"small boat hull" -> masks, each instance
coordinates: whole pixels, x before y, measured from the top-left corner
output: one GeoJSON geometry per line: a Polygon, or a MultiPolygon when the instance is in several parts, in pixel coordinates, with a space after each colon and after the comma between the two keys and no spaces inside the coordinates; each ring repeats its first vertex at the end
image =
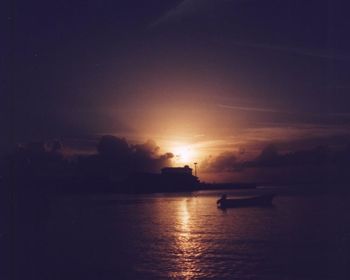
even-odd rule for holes
{"type": "Polygon", "coordinates": [[[272,202],[274,195],[275,194],[263,194],[265,195],[261,195],[247,198],[227,199],[222,200],[218,203],[218,207],[222,209],[230,208],[243,207],[265,206],[272,206],[272,202]]]}

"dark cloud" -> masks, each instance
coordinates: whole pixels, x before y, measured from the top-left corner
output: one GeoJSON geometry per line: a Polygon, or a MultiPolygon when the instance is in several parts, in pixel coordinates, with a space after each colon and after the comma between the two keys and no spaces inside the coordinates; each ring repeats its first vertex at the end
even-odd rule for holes
{"type": "MultiPolygon", "coordinates": [[[[263,148],[258,156],[251,160],[240,160],[236,154],[228,153],[223,153],[216,157],[207,159],[201,166],[202,172],[246,172],[251,169],[255,170],[256,178],[251,178],[252,181],[264,177],[265,180],[269,180],[273,181],[274,177],[283,179],[282,174],[293,174],[296,176],[303,176],[298,178],[301,181],[306,180],[317,180],[326,176],[329,180],[333,179],[336,181],[343,180],[349,176],[347,170],[350,166],[350,141],[348,144],[337,148],[331,148],[328,146],[318,146],[309,149],[297,150],[284,153],[279,152],[276,144],[270,144],[263,148]],[[309,175],[307,170],[312,170],[309,175]],[[263,177],[260,173],[266,173],[263,177]]],[[[286,177],[285,182],[291,181],[292,178],[286,177]]]]}
{"type": "Polygon", "coordinates": [[[254,160],[245,162],[240,164],[246,167],[269,167],[276,168],[288,166],[300,166],[311,165],[315,166],[326,165],[334,165],[339,166],[350,165],[350,142],[348,146],[340,150],[333,150],[327,146],[318,146],[314,148],[306,150],[299,150],[291,152],[284,154],[280,154],[277,149],[275,145],[269,145],[263,149],[260,155],[254,160]]]}
{"type": "Polygon", "coordinates": [[[94,173],[94,163],[100,166],[103,166],[104,172],[106,172],[113,178],[117,179],[124,178],[132,173],[139,172],[159,172],[162,167],[171,165],[170,159],[174,156],[170,153],[162,154],[159,153],[159,148],[153,140],[149,140],[141,144],[132,145],[128,143],[126,139],[117,137],[110,135],[106,135],[101,137],[97,145],[98,154],[82,157],[80,161],[93,164],[91,166],[87,166],[87,171],[91,168],[94,173]]]}
{"type": "Polygon", "coordinates": [[[79,178],[86,180],[93,179],[102,179],[121,180],[136,172],[154,172],[159,173],[161,168],[167,166],[171,165],[170,159],[174,156],[170,153],[160,154],[159,149],[155,142],[151,140],[146,141],[145,143],[133,145],[129,144],[125,138],[120,138],[110,135],[106,135],[101,137],[96,146],[94,153],[86,154],[74,154],[66,152],[69,147],[64,147],[60,141],[56,140],[48,142],[32,142],[25,144],[18,145],[15,151],[9,156],[15,160],[19,179],[24,175],[34,177],[43,177],[54,178],[59,177],[64,178],[67,176],[79,178]]]}
{"type": "Polygon", "coordinates": [[[222,153],[217,156],[213,157],[209,157],[202,162],[200,164],[201,171],[202,170],[206,172],[223,172],[227,171],[230,172],[234,170],[239,162],[237,158],[237,155],[233,153],[222,153]]]}

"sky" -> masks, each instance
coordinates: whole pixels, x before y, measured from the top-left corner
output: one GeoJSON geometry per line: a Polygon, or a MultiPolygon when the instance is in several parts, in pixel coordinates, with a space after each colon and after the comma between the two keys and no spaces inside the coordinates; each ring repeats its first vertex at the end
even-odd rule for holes
{"type": "Polygon", "coordinates": [[[5,132],[0,143],[0,152],[7,151],[14,143],[60,139],[66,147],[78,151],[91,148],[100,136],[110,134],[127,138],[132,144],[152,139],[159,145],[162,153],[173,152],[179,165],[189,161],[207,162],[211,158],[227,153],[246,158],[254,157],[268,144],[275,143],[284,151],[312,148],[317,145],[342,146],[350,144],[350,42],[347,4],[342,1],[255,0],[111,1],[52,1],[32,0],[13,3],[1,11],[3,40],[0,66],[2,99],[0,124],[5,132]]]}

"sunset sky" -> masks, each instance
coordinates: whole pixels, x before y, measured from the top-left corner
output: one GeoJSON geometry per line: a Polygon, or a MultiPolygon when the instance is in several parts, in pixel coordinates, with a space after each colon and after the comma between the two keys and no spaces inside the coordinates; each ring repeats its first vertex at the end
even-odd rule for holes
{"type": "Polygon", "coordinates": [[[3,116],[0,123],[12,135],[1,139],[1,151],[7,151],[11,143],[38,140],[60,139],[68,149],[80,151],[91,149],[100,135],[111,134],[126,138],[131,144],[153,139],[160,147],[161,153],[174,152],[174,164],[202,162],[222,154],[232,154],[244,158],[255,157],[268,143],[276,143],[282,151],[305,149],[319,145],[342,146],[350,144],[350,44],[348,10],[343,1],[210,0],[84,1],[67,2],[34,0],[30,1],[17,1],[13,10],[2,11],[3,39],[1,66],[2,92],[9,92],[0,106],[3,116]]]}

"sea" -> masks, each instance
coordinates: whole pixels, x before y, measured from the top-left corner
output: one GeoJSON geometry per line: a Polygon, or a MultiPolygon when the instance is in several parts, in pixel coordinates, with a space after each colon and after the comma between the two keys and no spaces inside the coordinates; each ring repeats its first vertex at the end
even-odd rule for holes
{"type": "Polygon", "coordinates": [[[15,216],[20,223],[7,220],[8,224],[2,223],[0,234],[1,258],[0,279],[71,280],[164,279],[238,279],[242,280],[259,279],[274,280],[305,279],[350,279],[350,195],[346,193],[336,193],[324,192],[316,194],[301,192],[292,187],[266,187],[248,190],[227,190],[201,191],[190,193],[134,195],[101,194],[95,195],[64,195],[52,197],[49,203],[41,203],[38,199],[30,201],[36,212],[18,210],[15,216]],[[267,193],[276,193],[272,207],[252,207],[228,209],[224,211],[217,208],[216,201],[224,193],[232,198],[267,193]]]}

